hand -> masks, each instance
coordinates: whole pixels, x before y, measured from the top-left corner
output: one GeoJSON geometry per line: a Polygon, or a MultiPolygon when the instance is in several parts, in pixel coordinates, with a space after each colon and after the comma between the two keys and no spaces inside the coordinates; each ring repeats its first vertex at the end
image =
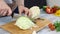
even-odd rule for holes
{"type": "Polygon", "coordinates": [[[26,15],[30,17],[31,15],[31,13],[27,7],[21,6],[19,8],[19,12],[20,16],[24,11],[25,17],[26,15]]]}
{"type": "Polygon", "coordinates": [[[9,6],[3,1],[1,1],[0,4],[0,16],[11,15],[12,13],[12,12],[9,6]]]}

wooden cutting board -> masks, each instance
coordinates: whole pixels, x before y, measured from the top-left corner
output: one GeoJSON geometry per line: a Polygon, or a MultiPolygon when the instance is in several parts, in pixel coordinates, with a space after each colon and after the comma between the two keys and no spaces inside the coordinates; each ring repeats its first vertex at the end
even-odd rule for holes
{"type": "Polygon", "coordinates": [[[32,29],[28,30],[23,30],[18,27],[15,25],[14,26],[15,22],[15,21],[9,23],[2,26],[0,27],[6,30],[12,34],[32,34],[33,31],[39,31],[45,27],[50,23],[51,23],[49,20],[45,19],[43,20],[37,20],[35,21],[37,26],[39,27],[32,27],[32,29]]]}

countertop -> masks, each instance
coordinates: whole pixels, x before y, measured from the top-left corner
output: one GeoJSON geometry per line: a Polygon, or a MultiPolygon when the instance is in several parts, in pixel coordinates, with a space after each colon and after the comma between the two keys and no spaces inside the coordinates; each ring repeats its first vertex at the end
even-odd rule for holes
{"type": "MultiPolygon", "coordinates": [[[[57,17],[52,14],[46,14],[45,11],[41,10],[40,18],[41,17],[42,18],[46,18],[53,22],[57,21],[55,20],[60,20],[60,17],[57,17]]],[[[1,26],[11,21],[16,20],[14,17],[13,20],[11,16],[6,16],[8,17],[4,17],[0,18],[0,26],[1,26]]],[[[51,33],[49,34],[53,34],[52,32],[48,32],[47,29],[47,27],[44,27],[46,28],[36,33],[39,34],[46,34],[44,33],[48,34],[51,33]],[[45,31],[44,32],[44,30],[45,30],[45,31]],[[49,33],[46,33],[47,32],[49,33]]],[[[0,34],[11,34],[9,32],[4,30],[5,29],[0,28],[0,34]]],[[[57,33],[54,31],[53,30],[54,34],[58,34],[60,33],[57,33]]],[[[17,15],[19,14],[15,14],[15,16],[17,15]]]]}

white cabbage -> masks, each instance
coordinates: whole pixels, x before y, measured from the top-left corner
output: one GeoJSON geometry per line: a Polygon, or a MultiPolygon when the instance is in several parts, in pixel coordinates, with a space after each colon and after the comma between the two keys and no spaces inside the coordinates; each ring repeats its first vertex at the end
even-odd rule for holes
{"type": "MultiPolygon", "coordinates": [[[[26,30],[24,29],[29,29],[34,26],[36,25],[32,22],[33,21],[28,18],[29,17],[22,16],[18,18],[15,24],[17,26],[21,29],[26,30]]],[[[30,8],[30,10],[32,14],[31,19],[37,19],[35,18],[39,17],[40,13],[40,10],[38,6],[34,6],[30,8]]]]}
{"type": "Polygon", "coordinates": [[[24,29],[29,29],[35,25],[28,17],[21,16],[23,17],[19,17],[16,22],[15,25],[19,27],[21,29],[26,30],[24,29]]]}
{"type": "Polygon", "coordinates": [[[30,8],[30,11],[32,14],[31,18],[37,19],[35,18],[39,17],[40,14],[40,10],[38,6],[34,6],[30,8]]]}

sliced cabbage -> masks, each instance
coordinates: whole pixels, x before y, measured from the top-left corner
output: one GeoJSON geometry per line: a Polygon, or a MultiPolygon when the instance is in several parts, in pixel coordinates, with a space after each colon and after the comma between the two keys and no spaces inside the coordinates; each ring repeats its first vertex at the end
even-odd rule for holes
{"type": "Polygon", "coordinates": [[[19,28],[24,30],[29,29],[34,26],[35,26],[34,22],[31,21],[35,19],[38,17],[39,17],[40,13],[40,10],[38,6],[34,6],[30,8],[30,13],[31,11],[32,15],[30,19],[28,17],[22,16],[18,18],[15,24],[15,25],[19,27],[19,28]]]}
{"type": "Polygon", "coordinates": [[[38,6],[34,6],[30,8],[30,11],[32,14],[31,18],[37,19],[35,18],[39,17],[40,14],[40,10],[38,6]]]}
{"type": "Polygon", "coordinates": [[[29,29],[34,26],[36,25],[27,17],[22,16],[18,18],[15,24],[17,26],[21,29],[26,30],[24,29],[29,29]]]}

